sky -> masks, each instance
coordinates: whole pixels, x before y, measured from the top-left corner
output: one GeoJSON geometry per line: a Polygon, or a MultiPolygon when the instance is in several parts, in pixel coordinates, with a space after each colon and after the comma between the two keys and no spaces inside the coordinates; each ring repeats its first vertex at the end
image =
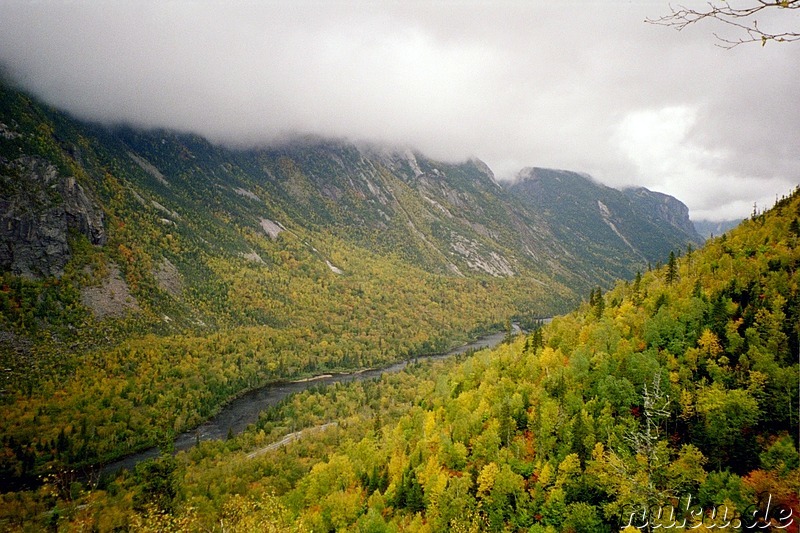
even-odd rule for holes
{"type": "MultiPolygon", "coordinates": [[[[536,166],[587,172],[600,182],[616,187],[637,185],[674,195],[688,205],[693,219],[723,220],[747,217],[756,204],[765,208],[800,183],[800,42],[739,45],[731,50],[722,49],[713,34],[726,29],[708,20],[680,31],[644,22],[670,13],[668,0],[626,1],[574,0],[397,2],[220,1],[0,1],[0,66],[25,89],[84,120],[196,132],[215,142],[236,146],[260,146],[308,134],[413,148],[433,158],[450,161],[478,158],[486,162],[500,179],[512,179],[522,167],[536,166]]],[[[785,11],[761,17],[759,25],[774,24],[800,28],[800,11],[785,11]]]]}

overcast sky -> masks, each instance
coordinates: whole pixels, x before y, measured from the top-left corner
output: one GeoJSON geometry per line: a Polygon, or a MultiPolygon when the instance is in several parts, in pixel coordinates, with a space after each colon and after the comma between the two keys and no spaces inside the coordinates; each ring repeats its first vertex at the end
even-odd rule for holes
{"type": "MultiPolygon", "coordinates": [[[[714,32],[722,29],[709,21],[679,32],[643,21],[669,13],[669,1],[611,1],[427,2],[255,2],[117,1],[23,2],[0,0],[0,61],[23,86],[49,102],[82,118],[198,132],[219,143],[265,144],[298,132],[414,147],[432,157],[454,161],[477,156],[505,180],[527,165],[585,171],[609,186],[639,185],[674,195],[687,204],[694,219],[740,218],[749,215],[754,201],[765,207],[800,183],[800,44],[743,45],[728,51],[715,46],[714,32]]],[[[800,29],[800,12],[783,12],[779,21],[800,29]]]]}

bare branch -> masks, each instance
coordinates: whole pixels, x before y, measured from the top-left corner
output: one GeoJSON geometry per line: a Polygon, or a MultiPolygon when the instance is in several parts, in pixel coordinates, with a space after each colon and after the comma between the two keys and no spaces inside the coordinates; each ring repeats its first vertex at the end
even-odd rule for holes
{"type": "Polygon", "coordinates": [[[726,0],[713,0],[708,2],[706,9],[695,9],[682,6],[674,7],[670,5],[671,14],[653,19],[647,18],[645,22],[672,28],[678,31],[704,20],[712,20],[733,28],[740,33],[741,37],[735,38],[723,37],[716,33],[713,34],[719,42],[718,46],[729,49],[745,43],[760,42],[763,47],[768,41],[781,42],[787,42],[800,41],[800,32],[792,31],[772,31],[762,29],[755,17],[766,10],[772,11],[783,10],[800,10],[800,0],[752,0],[750,5],[734,6],[726,0]]]}

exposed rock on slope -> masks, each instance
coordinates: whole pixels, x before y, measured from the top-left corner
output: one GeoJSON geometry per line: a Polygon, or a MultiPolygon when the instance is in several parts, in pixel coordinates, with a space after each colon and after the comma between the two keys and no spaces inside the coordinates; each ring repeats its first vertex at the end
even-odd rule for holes
{"type": "Polygon", "coordinates": [[[696,230],[694,225],[690,219],[688,207],[680,201],[673,197],[662,193],[656,192],[641,187],[625,189],[621,191],[638,207],[640,212],[654,223],[665,222],[675,227],[678,231],[687,235],[699,244],[703,242],[703,238],[696,230]]]}
{"type": "Polygon", "coordinates": [[[175,265],[169,259],[164,258],[153,273],[156,280],[160,288],[173,296],[179,296],[183,289],[183,282],[180,273],[175,265]]]}
{"type": "Polygon", "coordinates": [[[640,188],[622,191],[600,184],[587,175],[570,171],[536,168],[527,168],[520,172],[516,181],[505,186],[508,191],[545,220],[556,241],[564,247],[568,260],[580,271],[594,272],[597,280],[605,279],[609,272],[616,277],[630,277],[649,262],[665,261],[671,250],[683,250],[687,244],[698,245],[703,242],[689,218],[688,208],[680,201],[670,196],[640,188]]]}
{"type": "Polygon", "coordinates": [[[126,283],[122,278],[117,265],[112,264],[108,275],[99,286],[91,287],[84,287],[81,291],[81,302],[91,309],[97,318],[124,316],[129,311],[139,311],[140,307],[137,301],[131,294],[126,283]]]}
{"type": "Polygon", "coordinates": [[[0,253],[0,268],[28,277],[60,276],[71,255],[68,240],[70,230],[86,236],[92,244],[103,245],[106,239],[102,210],[87,196],[82,186],[72,177],[62,177],[51,163],[37,157],[24,157],[0,166],[0,253]]]}

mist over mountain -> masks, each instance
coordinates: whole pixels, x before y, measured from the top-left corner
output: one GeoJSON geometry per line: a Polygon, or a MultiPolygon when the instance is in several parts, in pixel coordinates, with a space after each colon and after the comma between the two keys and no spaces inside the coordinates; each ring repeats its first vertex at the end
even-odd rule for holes
{"type": "MultiPolygon", "coordinates": [[[[778,194],[792,187],[800,169],[796,153],[800,108],[793,99],[763,98],[764,86],[773,94],[793,94],[800,59],[790,46],[718,48],[705,28],[678,33],[643,22],[666,11],[668,2],[602,3],[504,2],[502,6],[482,2],[394,3],[236,2],[223,4],[121,0],[116,2],[29,2],[12,0],[0,3],[0,64],[20,85],[48,103],[86,120],[197,133],[215,142],[249,147],[283,141],[295,133],[414,147],[433,159],[453,162],[476,156],[489,164],[500,179],[509,179],[526,165],[587,171],[607,186],[642,186],[678,197],[690,207],[693,217],[717,220],[748,217],[753,201],[768,206],[778,194]]],[[[792,10],[776,9],[775,17],[791,19],[792,10]]],[[[771,24],[762,11],[759,23],[771,24]]]]}
{"type": "Polygon", "coordinates": [[[696,231],[705,238],[709,238],[713,236],[718,236],[737,226],[742,220],[735,220],[717,221],[697,220],[693,221],[696,231]]]}
{"type": "MultiPolygon", "coordinates": [[[[505,328],[513,321],[531,328],[542,318],[567,311],[596,288],[639,273],[700,241],[691,228],[687,207],[674,198],[644,190],[618,191],[575,172],[527,169],[515,183],[498,182],[489,166],[476,158],[458,163],[438,161],[414,150],[312,137],[263,148],[237,149],[214,144],[201,136],[170,131],[103,126],[81,122],[9,86],[0,85],[0,364],[6,369],[8,395],[34,395],[43,406],[52,399],[35,391],[63,390],[63,397],[101,408],[91,411],[63,409],[38,425],[43,438],[58,439],[66,422],[76,417],[116,437],[94,441],[87,429],[79,444],[12,446],[0,462],[0,473],[20,484],[31,483],[49,464],[90,465],[154,444],[153,429],[181,431],[200,423],[231,397],[267,382],[383,365],[418,354],[439,353],[480,334],[505,328]],[[132,380],[123,393],[107,387],[109,365],[120,370],[119,379],[132,380]],[[120,411],[132,416],[123,427],[116,423],[120,411]],[[150,379],[167,384],[158,393],[149,387],[150,379]],[[202,394],[182,394],[189,383],[202,394]],[[131,390],[150,391],[140,399],[131,390]]],[[[0,430],[20,442],[33,443],[37,438],[26,423],[25,403],[16,403],[0,430]]]]}
{"type": "MultiPolygon", "coordinates": [[[[15,188],[10,188],[4,215],[13,231],[5,236],[4,266],[16,274],[58,272],[67,260],[62,253],[51,258],[23,251],[22,232],[35,242],[37,234],[59,233],[64,244],[69,226],[39,228],[19,212],[38,213],[25,200],[42,173],[32,168],[46,167],[52,181],[76,179],[80,194],[100,204],[100,214],[112,209],[97,186],[104,168],[116,168],[127,210],[138,211],[155,222],[153,231],[195,241],[210,253],[225,253],[244,257],[256,252],[242,231],[257,231],[267,240],[290,228],[302,228],[309,236],[322,231],[374,253],[394,255],[432,273],[456,276],[531,276],[542,282],[582,289],[620,277],[632,277],[635,272],[700,239],[691,227],[686,206],[676,199],[642,189],[622,192],[596,183],[588,177],[574,172],[526,169],[514,183],[496,181],[490,168],[477,159],[455,164],[433,160],[414,150],[310,137],[266,148],[244,150],[221,147],[195,135],[85,125],[38,105],[20,93],[5,88],[6,114],[3,119],[6,174],[17,176],[15,188]],[[52,140],[59,157],[26,154],[27,163],[17,156],[29,150],[25,121],[52,120],[52,140]],[[27,110],[8,106],[12,100],[26,103],[27,110]]],[[[59,205],[66,197],[51,200],[59,205]]]]}
{"type": "Polygon", "coordinates": [[[796,246],[800,233],[797,191],[729,234],[703,245],[683,201],[645,188],[614,189],[576,171],[527,167],[512,181],[500,181],[482,160],[443,161],[412,148],[311,135],[248,148],[217,144],[195,133],[85,123],[5,84],[0,86],[0,529],[20,530],[65,529],[196,531],[234,524],[241,530],[385,530],[427,520],[435,530],[459,530],[604,531],[620,530],[626,517],[618,510],[693,490],[712,501],[753,502],[756,487],[774,487],[782,506],[796,504],[797,445],[785,429],[796,424],[796,410],[772,407],[797,401],[798,295],[796,246]],[[666,390],[681,402],[666,403],[653,423],[649,390],[660,403],[666,390]],[[490,334],[502,347],[474,355],[475,339],[490,334]],[[242,408],[209,429],[217,414],[236,405],[242,408]],[[631,492],[631,479],[647,489],[631,492]]]}

